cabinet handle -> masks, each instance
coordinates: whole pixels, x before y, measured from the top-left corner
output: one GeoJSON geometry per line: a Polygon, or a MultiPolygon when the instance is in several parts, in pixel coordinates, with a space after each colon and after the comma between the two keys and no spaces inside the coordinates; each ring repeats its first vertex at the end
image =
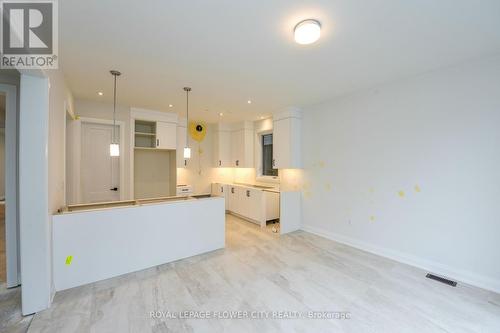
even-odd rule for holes
{"type": "Polygon", "coordinates": [[[250,197],[250,192],[248,189],[246,192],[247,197],[250,197]]]}
{"type": "Polygon", "coordinates": [[[159,147],[159,139],[157,139],[156,142],[156,146],[159,147]]]}
{"type": "Polygon", "coordinates": [[[224,188],[222,186],[221,188],[221,193],[225,192],[224,191],[224,188]]]}
{"type": "Polygon", "coordinates": [[[221,166],[221,160],[219,160],[219,166],[221,166]]]}
{"type": "Polygon", "coordinates": [[[239,160],[236,160],[236,166],[239,166],[239,160]]]}
{"type": "Polygon", "coordinates": [[[187,160],[184,160],[184,165],[187,166],[187,160]]]}
{"type": "Polygon", "coordinates": [[[231,193],[234,194],[234,187],[231,188],[231,193]]]}

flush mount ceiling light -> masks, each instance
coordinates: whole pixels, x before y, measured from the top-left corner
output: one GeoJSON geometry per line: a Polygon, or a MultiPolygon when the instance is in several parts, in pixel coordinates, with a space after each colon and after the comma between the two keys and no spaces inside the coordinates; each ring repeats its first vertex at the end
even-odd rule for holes
{"type": "Polygon", "coordinates": [[[99,97],[100,96],[103,96],[103,92],[98,92],[99,97]]]}
{"type": "Polygon", "coordinates": [[[171,104],[169,104],[169,108],[172,108],[174,106],[171,104]]]}
{"type": "Polygon", "coordinates": [[[247,103],[250,104],[253,102],[250,100],[248,100],[247,103]]]}
{"type": "Polygon", "coordinates": [[[299,44],[304,45],[311,44],[315,42],[320,38],[321,32],[321,25],[319,21],[312,19],[308,19],[303,21],[302,21],[297,24],[294,29],[294,33],[295,41],[299,44]]]}

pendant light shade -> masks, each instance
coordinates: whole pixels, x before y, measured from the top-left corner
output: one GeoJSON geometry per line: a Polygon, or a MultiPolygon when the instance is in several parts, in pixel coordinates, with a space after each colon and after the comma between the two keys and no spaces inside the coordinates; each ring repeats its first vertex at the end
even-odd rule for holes
{"type": "Polygon", "coordinates": [[[111,143],[110,146],[110,156],[112,157],[116,157],[120,156],[120,149],[119,144],[113,143],[111,143]]]}
{"type": "Polygon", "coordinates": [[[183,153],[184,159],[190,159],[191,157],[191,150],[188,145],[188,130],[187,130],[189,126],[189,93],[191,90],[191,88],[189,87],[185,87],[183,88],[186,93],[186,108],[187,112],[186,119],[186,141],[184,151],[184,155],[183,153]]]}
{"type": "Polygon", "coordinates": [[[113,116],[113,122],[112,137],[112,141],[110,145],[110,156],[112,157],[116,157],[120,156],[120,147],[118,141],[117,139],[116,141],[116,84],[117,76],[121,75],[120,71],[112,70],[110,72],[114,77],[114,95],[113,116]]]}
{"type": "Polygon", "coordinates": [[[191,158],[191,149],[189,147],[185,147],[184,150],[184,158],[187,159],[191,158]]]}

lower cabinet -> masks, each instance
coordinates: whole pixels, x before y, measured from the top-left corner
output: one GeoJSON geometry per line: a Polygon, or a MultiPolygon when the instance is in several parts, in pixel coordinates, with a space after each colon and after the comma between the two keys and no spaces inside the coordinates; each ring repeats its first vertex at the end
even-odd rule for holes
{"type": "Polygon", "coordinates": [[[259,224],[264,228],[267,220],[279,219],[279,193],[260,190],[249,187],[234,185],[226,185],[218,183],[214,183],[212,186],[212,195],[225,197],[226,210],[259,224]]]}

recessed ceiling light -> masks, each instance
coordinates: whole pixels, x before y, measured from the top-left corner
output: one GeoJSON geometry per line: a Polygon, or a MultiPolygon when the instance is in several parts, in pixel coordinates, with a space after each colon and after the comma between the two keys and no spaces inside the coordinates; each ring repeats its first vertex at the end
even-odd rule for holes
{"type": "Polygon", "coordinates": [[[299,44],[305,45],[310,44],[316,42],[320,38],[321,32],[321,26],[319,21],[312,19],[308,19],[298,23],[295,27],[294,31],[295,41],[299,44]]]}
{"type": "Polygon", "coordinates": [[[223,115],[222,111],[220,114],[219,112],[219,116],[223,116],[223,115]]]}
{"type": "Polygon", "coordinates": [[[247,103],[250,104],[253,102],[250,100],[248,100],[247,103]]]}
{"type": "Polygon", "coordinates": [[[98,92],[99,97],[100,96],[103,96],[103,92],[98,92]]]}
{"type": "Polygon", "coordinates": [[[174,106],[171,104],[169,104],[169,108],[172,108],[174,106]]]}

